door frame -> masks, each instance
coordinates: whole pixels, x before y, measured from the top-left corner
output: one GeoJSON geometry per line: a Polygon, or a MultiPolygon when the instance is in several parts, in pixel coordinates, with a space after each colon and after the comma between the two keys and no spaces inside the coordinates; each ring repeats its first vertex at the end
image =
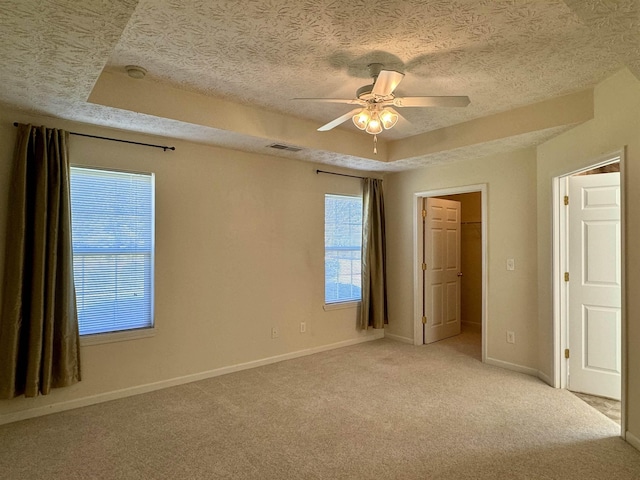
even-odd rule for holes
{"type": "Polygon", "coordinates": [[[481,196],[481,231],[482,251],[481,255],[482,273],[482,361],[485,362],[487,356],[486,347],[488,310],[487,266],[487,184],[473,184],[475,185],[462,186],[417,192],[413,194],[413,214],[414,224],[413,228],[414,250],[414,340],[413,345],[423,345],[422,300],[423,281],[422,274],[422,246],[423,242],[422,219],[422,204],[423,198],[480,192],[481,196]]]}
{"type": "Polygon", "coordinates": [[[567,271],[568,229],[567,217],[563,199],[567,192],[568,178],[573,175],[616,162],[620,163],[620,191],[621,265],[621,351],[622,355],[621,390],[621,435],[624,439],[626,428],[626,397],[627,383],[626,302],[625,257],[626,259],[625,190],[625,148],[594,159],[585,167],[558,175],[552,179],[553,213],[553,249],[552,292],[553,300],[553,387],[565,389],[567,377],[567,363],[564,357],[564,351],[567,347],[568,333],[568,307],[567,294],[568,288],[563,279],[563,273],[567,271]]]}

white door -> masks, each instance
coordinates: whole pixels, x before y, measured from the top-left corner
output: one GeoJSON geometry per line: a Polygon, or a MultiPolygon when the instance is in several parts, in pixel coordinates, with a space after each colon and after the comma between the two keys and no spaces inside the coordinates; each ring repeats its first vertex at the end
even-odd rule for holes
{"type": "Polygon", "coordinates": [[[569,306],[568,339],[570,355],[568,369],[568,388],[574,391],[616,399],[621,398],[621,239],[620,216],[620,173],[574,176],[569,178],[569,281],[568,294],[569,306]]]}
{"type": "Polygon", "coordinates": [[[432,343],[461,333],[460,306],[461,293],[460,252],[460,202],[435,198],[426,198],[423,207],[426,212],[424,239],[424,272],[424,309],[426,320],[424,327],[424,343],[432,343]]]}

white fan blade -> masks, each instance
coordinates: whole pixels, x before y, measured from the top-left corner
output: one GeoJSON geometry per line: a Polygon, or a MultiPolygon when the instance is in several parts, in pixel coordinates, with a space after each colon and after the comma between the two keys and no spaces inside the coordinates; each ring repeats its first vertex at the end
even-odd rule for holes
{"type": "Polygon", "coordinates": [[[420,96],[418,97],[397,97],[393,99],[392,104],[397,107],[465,107],[471,102],[468,96],[420,96]]]}
{"type": "Polygon", "coordinates": [[[367,103],[359,99],[350,99],[328,98],[295,98],[292,100],[298,100],[315,102],[326,103],[335,103],[354,104],[363,105],[363,106],[367,103]]]}
{"type": "Polygon", "coordinates": [[[354,115],[362,110],[361,108],[357,108],[324,125],[317,129],[319,131],[327,131],[332,129],[353,117],[354,115]]]}
{"type": "Polygon", "coordinates": [[[371,93],[374,95],[385,97],[391,94],[395,89],[403,78],[405,74],[395,71],[385,70],[381,70],[376,80],[373,88],[371,93]]]}

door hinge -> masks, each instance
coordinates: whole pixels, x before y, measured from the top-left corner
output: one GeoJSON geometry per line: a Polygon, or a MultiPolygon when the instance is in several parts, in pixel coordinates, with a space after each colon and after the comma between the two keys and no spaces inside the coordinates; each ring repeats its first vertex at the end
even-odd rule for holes
{"type": "Polygon", "coordinates": [[[565,282],[569,282],[569,272],[565,272],[564,275],[564,280],[565,282]]]}
{"type": "Polygon", "coordinates": [[[426,263],[422,263],[422,270],[425,271],[427,270],[427,265],[426,263]]]}
{"type": "Polygon", "coordinates": [[[564,354],[565,359],[569,359],[570,357],[570,351],[567,347],[567,349],[565,349],[564,354]]]}
{"type": "Polygon", "coordinates": [[[569,196],[565,195],[564,198],[564,205],[569,205],[569,196]]]}
{"type": "Polygon", "coordinates": [[[426,218],[427,214],[427,212],[424,208],[422,211],[422,218],[426,218]]]}
{"type": "Polygon", "coordinates": [[[423,315],[422,320],[423,325],[427,323],[427,319],[425,315],[424,317],[423,315]]]}

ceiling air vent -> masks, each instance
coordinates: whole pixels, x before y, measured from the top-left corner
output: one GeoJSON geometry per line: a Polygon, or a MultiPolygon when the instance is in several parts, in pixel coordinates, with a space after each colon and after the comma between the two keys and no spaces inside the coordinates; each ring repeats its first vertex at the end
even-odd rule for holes
{"type": "Polygon", "coordinates": [[[270,148],[292,152],[298,152],[302,150],[302,148],[296,147],[291,146],[282,144],[275,143],[267,146],[270,148]]]}

